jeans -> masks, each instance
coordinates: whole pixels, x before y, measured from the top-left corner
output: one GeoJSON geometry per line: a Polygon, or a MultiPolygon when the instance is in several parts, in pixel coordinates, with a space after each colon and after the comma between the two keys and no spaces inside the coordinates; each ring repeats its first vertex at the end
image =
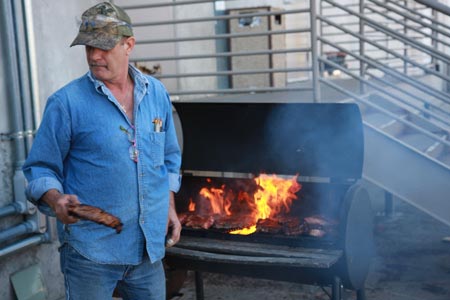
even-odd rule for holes
{"type": "Polygon", "coordinates": [[[111,300],[115,287],[124,300],[164,300],[166,297],[165,276],[162,262],[158,261],[152,264],[146,254],[141,264],[137,265],[122,265],[100,264],[87,259],[79,254],[75,249],[65,243],[61,248],[61,269],[64,275],[66,295],[66,300],[111,300]]]}

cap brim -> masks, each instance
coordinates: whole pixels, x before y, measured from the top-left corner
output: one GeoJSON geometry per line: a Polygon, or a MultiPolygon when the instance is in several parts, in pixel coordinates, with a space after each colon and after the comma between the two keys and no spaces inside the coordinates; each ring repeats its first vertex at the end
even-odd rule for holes
{"type": "Polygon", "coordinates": [[[85,45],[104,50],[110,50],[115,47],[117,43],[121,40],[122,36],[116,35],[107,34],[103,32],[99,31],[97,32],[92,31],[88,32],[79,32],[77,36],[71,44],[70,47],[77,45],[85,45]]]}

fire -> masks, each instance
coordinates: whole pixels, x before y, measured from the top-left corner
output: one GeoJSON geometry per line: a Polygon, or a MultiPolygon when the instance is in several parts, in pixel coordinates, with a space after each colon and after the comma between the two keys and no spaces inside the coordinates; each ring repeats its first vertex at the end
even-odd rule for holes
{"type": "Polygon", "coordinates": [[[230,209],[231,205],[231,199],[225,197],[225,193],[224,188],[226,187],[222,185],[222,187],[220,188],[202,188],[200,191],[200,195],[208,199],[210,202],[213,214],[226,215],[231,215],[230,209]]]}
{"type": "Polygon", "coordinates": [[[254,197],[257,207],[257,219],[273,218],[274,217],[284,210],[287,214],[289,211],[293,200],[297,199],[296,193],[301,189],[301,185],[297,181],[297,176],[296,176],[289,180],[280,178],[275,175],[270,176],[265,174],[263,174],[254,179],[260,188],[255,194],[254,197]]]}
{"type": "MultiPolygon", "coordinates": [[[[235,198],[235,193],[226,189],[225,184],[218,188],[207,188],[205,187],[200,190],[200,195],[208,200],[211,209],[210,213],[221,216],[228,216],[232,215],[232,199],[236,198],[239,201],[245,202],[253,220],[254,224],[246,228],[231,231],[230,234],[236,234],[247,235],[256,232],[256,224],[258,220],[263,219],[272,218],[276,219],[279,214],[289,212],[292,202],[297,199],[296,193],[301,189],[301,185],[297,181],[298,176],[295,176],[290,179],[281,178],[274,175],[262,174],[254,179],[258,189],[252,196],[240,190],[235,198]]],[[[211,183],[210,179],[206,182],[211,183]]],[[[191,204],[188,206],[191,208],[191,204]]]]}
{"type": "Polygon", "coordinates": [[[189,201],[188,211],[193,212],[195,211],[196,204],[193,202],[192,198],[190,198],[189,201]]]}
{"type": "Polygon", "coordinates": [[[236,234],[245,235],[249,235],[255,232],[256,232],[256,225],[254,225],[246,228],[230,231],[229,234],[236,234]]]}

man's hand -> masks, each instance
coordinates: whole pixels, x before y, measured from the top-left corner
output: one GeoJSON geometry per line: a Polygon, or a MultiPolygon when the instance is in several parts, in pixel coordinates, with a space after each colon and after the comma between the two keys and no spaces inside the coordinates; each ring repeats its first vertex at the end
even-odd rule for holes
{"type": "Polygon", "coordinates": [[[48,191],[42,196],[41,200],[47,203],[54,212],[56,216],[62,223],[66,224],[70,224],[78,222],[78,218],[69,215],[68,210],[68,204],[79,204],[80,202],[76,195],[62,194],[58,191],[54,189],[48,191]]]}
{"type": "Polygon", "coordinates": [[[180,237],[181,229],[182,227],[177,215],[175,206],[174,193],[170,191],[170,194],[168,220],[167,232],[168,234],[166,242],[166,247],[170,247],[174,245],[179,241],[180,237]]]}

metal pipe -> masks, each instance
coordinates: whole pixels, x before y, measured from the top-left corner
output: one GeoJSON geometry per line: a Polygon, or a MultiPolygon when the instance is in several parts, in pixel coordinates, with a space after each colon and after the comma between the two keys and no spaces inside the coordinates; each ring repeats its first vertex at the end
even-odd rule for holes
{"type": "Polygon", "coordinates": [[[136,44],[149,44],[162,43],[183,42],[190,41],[213,40],[218,39],[239,38],[246,37],[263,36],[267,36],[281,34],[305,33],[311,30],[307,28],[305,29],[301,29],[281,30],[261,32],[249,33],[224,34],[213,35],[209,36],[185,37],[171,38],[167,39],[163,39],[145,40],[137,41],[136,44]]]}
{"type": "Polygon", "coordinates": [[[316,1],[314,0],[310,0],[310,32],[311,51],[312,69],[312,79],[313,97],[313,101],[317,103],[322,101],[321,100],[319,81],[319,76],[318,47],[317,45],[319,41],[317,37],[317,24],[316,1]]]}
{"type": "Polygon", "coordinates": [[[5,206],[1,208],[0,209],[0,218],[18,214],[17,208],[12,204],[5,206]]]}
{"type": "Polygon", "coordinates": [[[25,234],[35,232],[37,231],[37,225],[34,221],[28,220],[16,226],[7,229],[0,232],[0,242],[3,242],[8,240],[13,239],[25,234]]]}
{"type": "MultiPolygon", "coordinates": [[[[31,91],[30,68],[28,51],[29,51],[26,38],[27,32],[26,34],[27,25],[26,24],[25,13],[22,1],[11,1],[12,5],[13,13],[14,28],[16,49],[17,63],[16,67],[18,71],[19,80],[20,96],[19,98],[13,98],[9,101],[16,102],[20,102],[22,110],[22,118],[19,120],[23,123],[24,130],[31,130],[34,128],[33,117],[33,113],[31,101],[32,94],[31,91]]],[[[25,155],[31,149],[32,137],[27,137],[24,139],[25,155]]],[[[22,176],[21,168],[23,161],[22,159],[16,159],[16,167],[17,171],[15,175],[19,177],[18,172],[22,176]]]]}
{"type": "MultiPolygon", "coordinates": [[[[27,206],[27,201],[24,196],[25,180],[21,168],[32,142],[32,134],[21,134],[28,132],[33,132],[37,126],[39,111],[35,110],[33,106],[39,106],[31,100],[38,97],[36,64],[34,38],[32,30],[33,24],[31,18],[32,13],[31,2],[27,0],[19,1],[1,1],[0,7],[1,23],[0,28],[3,39],[3,55],[2,60],[5,66],[7,95],[13,116],[13,131],[20,134],[13,138],[15,145],[15,171],[13,180],[14,188],[14,203],[1,209],[2,216],[18,213],[35,213],[28,220],[18,225],[0,232],[0,242],[17,238],[24,234],[41,231],[44,227],[37,224],[36,220],[40,219],[33,206],[27,206]],[[34,89],[31,81],[35,81],[34,89]]],[[[2,256],[17,250],[27,245],[41,242],[42,238],[38,236],[23,241],[19,241],[12,245],[0,250],[2,256]]]]}
{"type": "Polygon", "coordinates": [[[243,88],[241,89],[224,89],[206,90],[202,90],[180,91],[169,91],[170,96],[171,95],[175,95],[206,94],[238,94],[266,92],[285,91],[289,92],[290,91],[311,91],[312,93],[312,88],[243,88]]]}
{"type": "Polygon", "coordinates": [[[230,15],[224,15],[212,17],[208,17],[187,19],[182,19],[166,21],[148,22],[133,23],[133,27],[153,26],[170,25],[186,23],[194,23],[201,22],[218,21],[236,19],[248,17],[263,16],[269,16],[290,14],[301,13],[309,13],[309,9],[297,10],[287,10],[271,12],[246,13],[242,14],[230,15]]]}
{"type": "MultiPolygon", "coordinates": [[[[12,110],[12,120],[14,129],[13,132],[23,132],[24,130],[22,107],[20,91],[20,79],[18,71],[18,60],[16,55],[17,51],[16,42],[15,43],[16,34],[13,17],[13,10],[11,5],[11,1],[0,1],[1,2],[0,6],[1,24],[0,28],[3,39],[1,44],[3,48],[3,54],[2,61],[5,67],[5,74],[9,75],[4,77],[7,97],[12,100],[10,102],[12,110]]],[[[23,139],[14,139],[15,149],[15,153],[17,161],[24,161],[26,154],[25,147],[23,139]]]]}
{"type": "Polygon", "coordinates": [[[301,72],[306,72],[311,71],[311,68],[307,67],[303,68],[288,68],[266,69],[253,69],[238,71],[225,71],[211,72],[193,73],[171,74],[165,74],[161,75],[155,74],[154,76],[157,78],[167,78],[190,77],[199,77],[218,76],[241,75],[265,74],[272,73],[278,73],[301,72]]]}
{"type": "MultiPolygon", "coordinates": [[[[153,8],[160,7],[170,6],[185,5],[198,4],[202,4],[214,2],[218,1],[216,0],[193,0],[189,1],[188,0],[184,1],[176,1],[164,2],[149,4],[138,5],[122,6],[122,8],[126,10],[137,9],[153,8]]],[[[234,1],[232,0],[227,0],[227,2],[230,1],[234,1]]]]}
{"type": "MultiPolygon", "coordinates": [[[[363,61],[361,59],[359,62],[359,73],[362,78],[365,78],[366,72],[366,67],[363,61]]],[[[365,48],[364,40],[360,39],[359,40],[359,54],[364,57],[366,55],[365,48]]],[[[362,36],[366,35],[365,34],[364,30],[365,32],[364,21],[361,19],[359,19],[359,34],[362,36]]],[[[365,4],[364,0],[360,0],[359,7],[359,13],[364,16],[364,10],[365,4]]],[[[360,91],[360,95],[361,94],[365,93],[365,85],[361,82],[359,87],[360,91]]]]}
{"type": "Polygon", "coordinates": [[[130,59],[131,62],[148,61],[159,61],[176,60],[195,59],[218,58],[224,57],[247,56],[269,54],[278,54],[293,53],[308,52],[312,49],[308,48],[291,48],[293,49],[275,50],[268,50],[252,51],[230,52],[222,52],[211,54],[188,55],[172,56],[149,57],[145,57],[135,58],[130,59]]]}
{"type": "Polygon", "coordinates": [[[434,9],[448,16],[450,16],[450,7],[449,7],[445,4],[439,3],[438,1],[434,0],[433,1],[427,0],[415,0],[415,2],[417,2],[434,9]]]}
{"type": "Polygon", "coordinates": [[[29,72],[31,91],[31,108],[33,119],[34,123],[29,122],[33,129],[38,128],[41,118],[40,106],[39,99],[40,99],[39,92],[39,86],[38,71],[36,53],[36,48],[34,30],[32,0],[24,0],[24,4],[25,26],[25,32],[27,43],[27,52],[29,67],[29,72]]]}
{"type": "Polygon", "coordinates": [[[31,246],[40,244],[49,240],[50,239],[48,234],[39,234],[22,240],[0,249],[0,258],[17,251],[31,246]]]}
{"type": "Polygon", "coordinates": [[[14,202],[6,206],[0,208],[0,218],[1,218],[13,215],[22,214],[26,212],[26,207],[20,203],[18,202],[14,202]]]}

